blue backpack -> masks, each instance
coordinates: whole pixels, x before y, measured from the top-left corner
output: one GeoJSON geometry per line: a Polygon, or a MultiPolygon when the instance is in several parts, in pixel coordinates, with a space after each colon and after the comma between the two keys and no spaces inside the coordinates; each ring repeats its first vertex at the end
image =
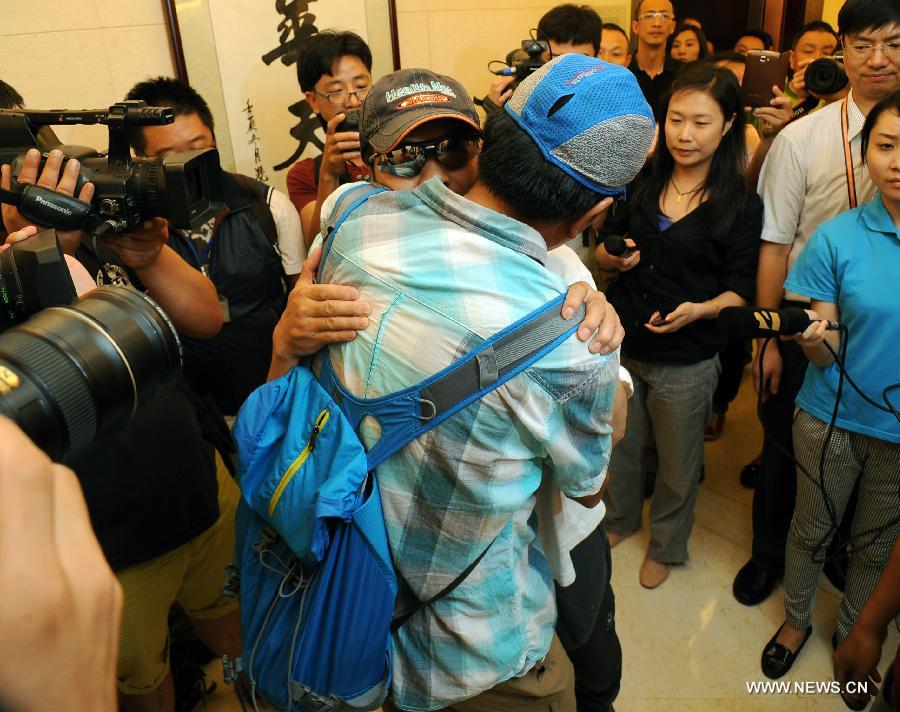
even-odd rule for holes
{"type": "MultiPolygon", "coordinates": [[[[235,564],[238,572],[244,651],[230,666],[230,676],[242,671],[249,677],[254,710],[259,695],[279,710],[320,712],[374,710],[384,702],[391,684],[391,634],[411,616],[460,585],[487,552],[487,548],[443,590],[394,619],[397,579],[390,553],[378,490],[376,467],[407,444],[524,370],[574,334],[584,310],[567,322],[560,315],[562,295],[487,340],[441,372],[409,388],[377,399],[357,399],[340,384],[325,356],[318,377],[302,365],[256,390],[241,408],[234,430],[239,460],[239,482],[243,495],[237,511],[235,564]],[[375,417],[381,428],[381,440],[367,452],[357,435],[357,426],[365,416],[375,417]]],[[[336,230],[351,211],[381,190],[365,185],[347,191],[336,206],[326,230],[325,262],[336,230]]]]}

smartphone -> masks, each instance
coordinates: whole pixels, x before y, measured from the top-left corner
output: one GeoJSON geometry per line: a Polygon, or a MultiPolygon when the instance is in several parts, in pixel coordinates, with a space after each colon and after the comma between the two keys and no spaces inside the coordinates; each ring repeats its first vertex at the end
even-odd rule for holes
{"type": "Polygon", "coordinates": [[[789,53],[781,54],[775,51],[759,50],[752,50],[747,54],[745,71],[742,86],[745,105],[753,108],[768,106],[774,97],[772,90],[773,86],[784,87],[787,77],[789,58],[789,53]]]}
{"type": "Polygon", "coordinates": [[[336,133],[355,131],[359,130],[360,109],[350,109],[345,112],[345,119],[336,127],[335,132],[336,133]]]}

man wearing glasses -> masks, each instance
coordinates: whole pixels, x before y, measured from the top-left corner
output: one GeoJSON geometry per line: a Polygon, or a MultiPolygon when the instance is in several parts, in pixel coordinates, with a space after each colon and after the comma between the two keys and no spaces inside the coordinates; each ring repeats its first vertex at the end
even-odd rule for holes
{"type": "Polygon", "coordinates": [[[678,64],[666,55],[666,42],[676,27],[674,7],[670,0],[641,0],[637,5],[632,23],[632,33],[637,39],[637,49],[629,68],[636,77],[643,93],[654,112],[661,97],[669,88],[677,70],[678,64]]]}
{"type": "MultiPolygon", "coordinates": [[[[758,189],[765,207],[757,280],[757,303],[761,307],[803,306],[804,297],[784,291],[785,278],[818,225],[847,210],[870,201],[876,192],[861,156],[861,134],[866,115],[877,102],[900,87],[900,5],[894,0],[847,0],[838,16],[839,30],[844,46],[844,65],[851,90],[845,100],[834,102],[783,129],[773,143],[761,171],[758,189]]],[[[752,557],[738,573],[733,584],[734,598],[746,605],[756,605],[768,597],[780,577],[791,574],[785,571],[785,544],[794,509],[796,476],[791,434],[795,399],[803,382],[807,360],[795,342],[772,339],[765,349],[760,380],[759,349],[753,364],[754,385],[764,393],[761,417],[765,432],[761,462],[753,498],[753,536],[752,557]]],[[[793,655],[799,650],[803,633],[785,626],[773,642],[793,655]]]]}
{"type": "Polygon", "coordinates": [[[352,32],[322,31],[310,38],[299,60],[298,77],[307,102],[319,118],[326,133],[322,156],[300,160],[290,169],[287,176],[287,187],[291,199],[300,214],[304,238],[308,246],[318,232],[320,205],[339,185],[368,177],[368,170],[360,157],[357,124],[359,111],[372,84],[371,70],[372,56],[369,47],[360,36],[352,32]]]}

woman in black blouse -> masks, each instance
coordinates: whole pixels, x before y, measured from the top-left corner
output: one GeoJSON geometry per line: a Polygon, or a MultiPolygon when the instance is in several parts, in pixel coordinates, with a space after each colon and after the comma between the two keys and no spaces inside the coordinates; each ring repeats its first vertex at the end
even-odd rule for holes
{"type": "Polygon", "coordinates": [[[636,251],[628,257],[612,257],[601,243],[596,254],[600,268],[619,272],[607,294],[626,328],[622,360],[634,378],[635,392],[629,408],[626,435],[612,453],[607,494],[607,527],[612,545],[640,528],[643,496],[641,456],[645,442],[652,432],[659,458],[655,492],[650,510],[650,546],[640,573],[640,584],[653,589],[667,579],[671,565],[685,562],[703,459],[703,433],[717,381],[719,337],[714,319],[723,307],[746,305],[753,297],[762,218],[762,202],[746,182],[741,90],[731,71],[706,65],[691,65],[680,73],[659,108],[661,136],[654,154],[629,191],[628,209],[609,219],[606,232],[626,233],[636,251]]]}

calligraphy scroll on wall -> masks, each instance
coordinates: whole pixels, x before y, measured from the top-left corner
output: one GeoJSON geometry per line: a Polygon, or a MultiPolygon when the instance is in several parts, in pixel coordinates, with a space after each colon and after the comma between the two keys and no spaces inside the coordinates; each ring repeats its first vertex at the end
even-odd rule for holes
{"type": "Polygon", "coordinates": [[[305,101],[297,79],[297,61],[304,44],[313,33],[325,29],[352,30],[367,39],[368,29],[365,0],[209,0],[209,10],[221,80],[228,128],[237,172],[256,177],[284,191],[286,171],[299,159],[318,155],[325,136],[319,121],[305,101]]]}

